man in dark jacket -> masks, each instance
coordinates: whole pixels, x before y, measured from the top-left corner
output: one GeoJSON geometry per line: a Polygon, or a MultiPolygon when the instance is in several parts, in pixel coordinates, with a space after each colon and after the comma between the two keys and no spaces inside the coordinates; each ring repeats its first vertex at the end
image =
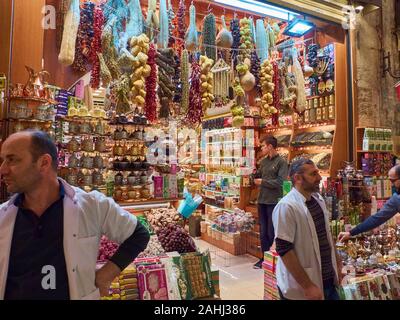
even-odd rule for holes
{"type": "MultiPolygon", "coordinates": [[[[276,152],[277,144],[277,139],[272,136],[265,136],[261,141],[261,150],[266,156],[261,162],[255,177],[255,185],[260,186],[260,190],[258,198],[258,209],[260,229],[261,248],[263,253],[270,250],[274,240],[274,230],[272,220],[272,213],[276,205],[283,194],[282,188],[283,184],[283,181],[287,179],[288,169],[287,162],[276,152]]],[[[261,268],[262,266],[263,259],[260,259],[254,266],[254,268],[261,268]]]]}

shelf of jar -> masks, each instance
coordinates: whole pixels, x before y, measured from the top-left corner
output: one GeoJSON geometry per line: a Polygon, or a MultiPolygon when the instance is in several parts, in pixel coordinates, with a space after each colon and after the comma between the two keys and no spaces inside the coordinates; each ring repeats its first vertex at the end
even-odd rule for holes
{"type": "Polygon", "coordinates": [[[94,167],[90,168],[77,166],[71,167],[67,165],[59,165],[58,168],[61,169],[81,170],[93,171],[97,170],[101,170],[101,171],[105,170],[109,170],[108,167],[101,167],[103,168],[94,167]]]}
{"type": "Polygon", "coordinates": [[[240,176],[235,175],[237,174],[231,173],[233,174],[225,173],[219,173],[209,172],[205,172],[205,175],[214,175],[224,177],[235,177],[240,178],[240,176]]]}
{"type": "Polygon", "coordinates": [[[42,120],[31,118],[7,118],[6,120],[13,122],[26,122],[43,123],[52,123],[55,121],[51,120],[42,120]]]}
{"type": "Polygon", "coordinates": [[[58,102],[54,100],[50,99],[43,98],[34,96],[11,96],[4,98],[7,100],[21,100],[30,101],[34,101],[42,103],[57,104],[58,102]]]}
{"type": "Polygon", "coordinates": [[[55,118],[59,121],[76,122],[91,122],[101,120],[107,122],[105,121],[109,121],[109,118],[98,117],[90,116],[58,116],[55,118]]]}
{"type": "Polygon", "coordinates": [[[300,126],[294,125],[294,130],[297,131],[334,131],[336,127],[336,126],[333,121],[328,123],[322,123],[310,124],[298,125],[300,126]]]}
{"type": "Polygon", "coordinates": [[[108,124],[111,126],[132,126],[145,127],[149,127],[153,125],[147,123],[146,124],[140,123],[129,122],[125,123],[117,123],[109,122],[108,124]]]}
{"type": "Polygon", "coordinates": [[[273,127],[268,127],[262,128],[260,129],[264,132],[268,132],[283,131],[291,131],[293,126],[294,125],[287,125],[289,126],[273,127]]]}
{"type": "Polygon", "coordinates": [[[108,138],[106,137],[112,138],[111,134],[107,134],[89,133],[65,133],[64,131],[63,136],[66,137],[77,137],[81,136],[86,137],[86,136],[93,137],[103,137],[108,138]]]}
{"type": "Polygon", "coordinates": [[[330,145],[322,145],[320,146],[300,146],[298,147],[292,146],[292,151],[296,152],[300,151],[309,152],[315,151],[322,152],[332,153],[332,146],[330,145]]]}
{"type": "Polygon", "coordinates": [[[106,155],[110,155],[112,152],[112,150],[106,151],[98,151],[94,150],[92,151],[80,150],[82,149],[76,150],[69,150],[67,146],[61,146],[62,149],[68,151],[70,153],[77,153],[90,154],[88,155],[95,154],[93,155],[100,154],[106,156],[106,155]]]}

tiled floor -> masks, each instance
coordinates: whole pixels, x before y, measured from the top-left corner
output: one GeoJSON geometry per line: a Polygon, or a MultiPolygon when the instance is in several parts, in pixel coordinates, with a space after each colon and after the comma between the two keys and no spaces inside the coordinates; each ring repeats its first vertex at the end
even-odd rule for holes
{"type": "Polygon", "coordinates": [[[221,299],[226,300],[263,300],[263,283],[264,281],[263,270],[259,269],[253,269],[253,265],[259,260],[255,257],[248,255],[234,256],[202,240],[196,240],[196,243],[200,251],[209,250],[211,254],[212,268],[214,270],[218,269],[220,276],[220,283],[221,299]]]}

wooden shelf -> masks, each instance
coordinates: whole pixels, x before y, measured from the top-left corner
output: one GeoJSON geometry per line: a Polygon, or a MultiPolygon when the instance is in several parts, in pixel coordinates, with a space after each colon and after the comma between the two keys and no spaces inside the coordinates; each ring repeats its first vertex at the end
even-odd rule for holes
{"type": "Polygon", "coordinates": [[[335,123],[333,122],[329,122],[325,123],[321,123],[309,124],[297,126],[295,124],[294,129],[297,130],[303,130],[311,128],[321,128],[326,130],[324,131],[330,131],[335,130],[335,123]],[[329,130],[330,129],[332,130],[329,130]]]}
{"type": "Polygon", "coordinates": [[[358,150],[355,152],[360,153],[389,153],[393,154],[393,151],[389,151],[385,150],[386,151],[371,150],[365,151],[367,150],[358,150]]]}
{"type": "Polygon", "coordinates": [[[134,201],[136,200],[128,201],[117,201],[117,203],[121,206],[125,206],[140,205],[145,204],[158,203],[173,202],[183,200],[183,198],[172,198],[162,199],[154,198],[152,199],[142,200],[134,201]]]}

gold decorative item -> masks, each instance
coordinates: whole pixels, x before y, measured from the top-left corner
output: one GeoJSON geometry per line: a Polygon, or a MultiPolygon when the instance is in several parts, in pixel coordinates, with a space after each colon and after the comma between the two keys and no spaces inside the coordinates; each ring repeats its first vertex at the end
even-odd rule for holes
{"type": "Polygon", "coordinates": [[[27,82],[24,88],[24,95],[29,96],[44,97],[45,93],[44,87],[48,84],[45,81],[45,76],[50,76],[49,72],[42,70],[38,72],[35,72],[31,67],[25,66],[26,70],[28,71],[29,77],[27,82]]]}

